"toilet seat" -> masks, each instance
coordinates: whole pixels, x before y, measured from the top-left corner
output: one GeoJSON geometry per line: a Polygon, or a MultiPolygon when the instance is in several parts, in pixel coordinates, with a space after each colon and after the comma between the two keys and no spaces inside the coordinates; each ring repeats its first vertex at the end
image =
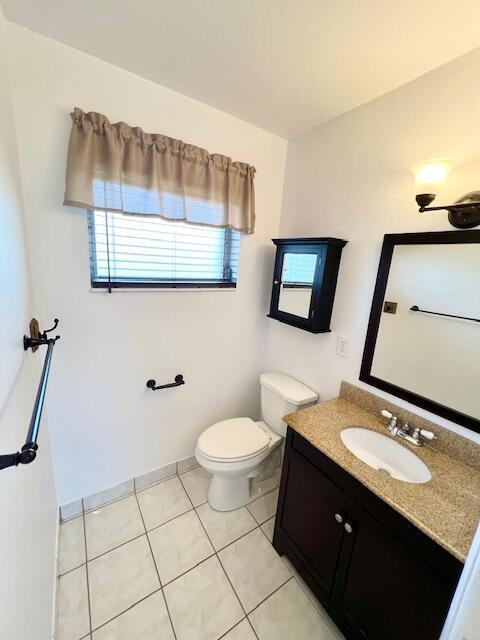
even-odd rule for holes
{"type": "Polygon", "coordinates": [[[264,452],[270,447],[271,437],[260,425],[249,418],[243,417],[226,420],[216,423],[204,431],[198,440],[197,446],[199,451],[206,459],[217,462],[233,462],[247,460],[264,452]]]}

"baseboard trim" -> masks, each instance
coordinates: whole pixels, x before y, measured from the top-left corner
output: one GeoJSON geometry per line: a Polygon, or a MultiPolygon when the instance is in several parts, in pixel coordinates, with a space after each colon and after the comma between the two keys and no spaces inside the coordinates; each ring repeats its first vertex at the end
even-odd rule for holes
{"type": "Polygon", "coordinates": [[[186,457],[157,468],[96,493],[81,498],[65,505],[60,506],[59,511],[59,521],[62,522],[72,519],[82,514],[120,499],[134,493],[134,491],[140,491],[177,474],[187,473],[186,472],[199,466],[194,455],[186,457]]]}

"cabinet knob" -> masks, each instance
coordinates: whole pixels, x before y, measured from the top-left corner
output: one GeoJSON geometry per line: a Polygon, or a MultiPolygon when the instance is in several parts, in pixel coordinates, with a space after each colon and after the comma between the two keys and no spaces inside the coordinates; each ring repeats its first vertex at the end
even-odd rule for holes
{"type": "Polygon", "coordinates": [[[353,531],[353,529],[350,523],[349,522],[345,522],[344,527],[347,533],[351,534],[353,531]]]}
{"type": "Polygon", "coordinates": [[[343,523],[343,518],[341,514],[340,513],[336,513],[335,515],[335,519],[339,524],[343,523]]]}

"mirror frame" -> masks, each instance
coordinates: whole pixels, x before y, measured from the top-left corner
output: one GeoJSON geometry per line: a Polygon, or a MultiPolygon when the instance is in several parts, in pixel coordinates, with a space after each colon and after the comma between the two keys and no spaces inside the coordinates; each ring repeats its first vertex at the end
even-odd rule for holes
{"type": "Polygon", "coordinates": [[[480,432],[480,420],[420,395],[379,378],[373,376],[371,372],[375,349],[382,313],[383,305],[394,249],[396,245],[469,244],[473,243],[480,244],[480,230],[470,230],[468,231],[456,231],[392,234],[385,234],[383,243],[367,331],[359,379],[364,382],[431,412],[476,432],[480,432]]]}

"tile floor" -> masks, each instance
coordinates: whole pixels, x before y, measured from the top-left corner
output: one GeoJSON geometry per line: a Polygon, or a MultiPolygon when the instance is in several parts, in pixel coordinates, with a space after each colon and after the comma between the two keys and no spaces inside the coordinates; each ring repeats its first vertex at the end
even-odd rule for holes
{"type": "Polygon", "coordinates": [[[59,574],[56,639],[62,640],[273,640],[293,638],[297,640],[341,640],[342,636],[286,558],[280,558],[271,545],[278,492],[271,482],[255,488],[255,498],[247,506],[232,512],[220,513],[213,510],[206,501],[209,476],[202,468],[195,468],[63,523],[60,529],[59,552],[59,574]]]}

